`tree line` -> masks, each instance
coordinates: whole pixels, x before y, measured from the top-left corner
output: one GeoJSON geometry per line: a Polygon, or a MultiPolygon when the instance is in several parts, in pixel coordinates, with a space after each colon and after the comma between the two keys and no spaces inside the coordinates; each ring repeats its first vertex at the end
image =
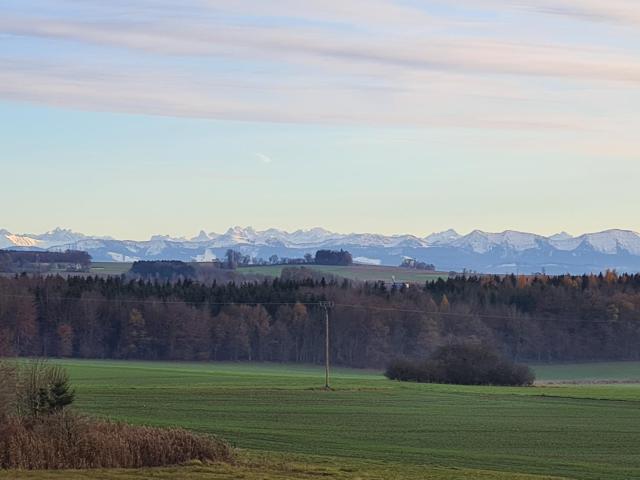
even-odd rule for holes
{"type": "Polygon", "coordinates": [[[53,266],[73,266],[73,270],[84,270],[88,269],[91,263],[91,257],[88,253],[83,251],[67,250],[63,252],[44,251],[0,250],[0,272],[4,272],[13,273],[27,271],[47,271],[53,266]]]}
{"type": "Polygon", "coordinates": [[[351,253],[347,251],[341,249],[340,251],[332,250],[318,250],[315,255],[314,263],[320,265],[348,266],[353,264],[353,259],[351,253]]]}
{"type": "Polygon", "coordinates": [[[331,312],[331,360],[336,364],[360,367],[380,367],[397,358],[422,359],[434,353],[440,346],[459,341],[481,342],[518,361],[640,360],[640,275],[620,275],[610,272],[601,275],[548,277],[500,276],[458,277],[405,288],[391,288],[383,283],[354,283],[343,279],[293,278],[237,283],[203,283],[190,280],[168,281],[132,280],[121,277],[20,276],[0,279],[0,356],[41,356],[162,360],[265,361],[319,363],[324,360],[324,323],[318,301],[331,300],[336,303],[331,312]]]}
{"type": "Polygon", "coordinates": [[[412,258],[404,258],[399,267],[403,268],[419,270],[436,271],[435,265],[426,263],[427,262],[418,261],[412,258]]]}

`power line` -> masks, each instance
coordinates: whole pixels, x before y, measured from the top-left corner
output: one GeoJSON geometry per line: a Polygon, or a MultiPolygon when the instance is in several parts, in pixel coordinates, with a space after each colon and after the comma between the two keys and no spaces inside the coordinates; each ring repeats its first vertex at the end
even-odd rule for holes
{"type": "MultiPolygon", "coordinates": [[[[337,307],[389,312],[397,312],[446,317],[489,319],[513,321],[535,321],[542,322],[557,321],[590,324],[609,324],[616,323],[608,320],[589,320],[564,317],[560,314],[550,317],[531,316],[520,313],[521,317],[497,314],[430,311],[426,310],[397,307],[386,307],[362,304],[345,304],[332,302],[332,306],[337,307]]],[[[205,301],[167,300],[126,299],[114,298],[97,298],[58,296],[53,295],[53,299],[66,301],[108,303],[143,305],[147,304],[155,305],[177,304],[195,306],[290,306],[300,305],[323,307],[323,301],[273,302],[215,302],[205,301]]],[[[0,298],[22,298],[34,300],[36,295],[0,294],[0,298]]]]}
{"type": "MultiPolygon", "coordinates": [[[[158,300],[107,298],[69,297],[71,296],[57,296],[53,295],[50,297],[57,300],[70,301],[95,302],[102,303],[106,302],[115,303],[150,304],[183,304],[195,306],[211,305],[216,306],[223,306],[244,305],[253,306],[258,305],[269,306],[290,305],[290,306],[299,304],[306,305],[319,305],[320,302],[229,302],[190,301],[184,300],[158,300]]],[[[0,294],[0,298],[16,298],[35,299],[35,295],[0,294]]]]}
{"type": "MultiPolygon", "coordinates": [[[[544,321],[551,321],[558,320],[560,314],[553,317],[538,317],[521,314],[523,316],[518,317],[506,315],[494,314],[451,312],[446,312],[430,311],[418,309],[411,309],[395,307],[381,307],[373,305],[353,304],[344,304],[336,303],[335,307],[354,308],[358,308],[381,311],[412,313],[427,315],[459,317],[476,318],[488,318],[495,319],[525,321],[529,320],[544,321]]],[[[606,320],[595,320],[573,319],[562,317],[562,321],[572,321],[580,323],[612,323],[606,320]]]]}

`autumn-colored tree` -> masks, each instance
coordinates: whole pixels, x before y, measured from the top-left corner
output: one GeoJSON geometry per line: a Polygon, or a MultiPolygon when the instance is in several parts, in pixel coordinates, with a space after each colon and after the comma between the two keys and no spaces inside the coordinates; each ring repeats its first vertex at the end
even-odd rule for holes
{"type": "Polygon", "coordinates": [[[450,309],[450,304],[448,299],[446,295],[443,295],[443,296],[440,303],[440,311],[444,312],[448,312],[450,309]]]}
{"type": "Polygon", "coordinates": [[[148,342],[145,320],[140,310],[133,308],[130,312],[124,326],[121,343],[120,353],[123,358],[144,358],[145,353],[148,342]]]}

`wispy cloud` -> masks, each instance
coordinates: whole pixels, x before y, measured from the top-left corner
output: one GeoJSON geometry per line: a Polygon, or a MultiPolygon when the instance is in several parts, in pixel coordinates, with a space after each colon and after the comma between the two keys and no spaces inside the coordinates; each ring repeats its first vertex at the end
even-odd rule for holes
{"type": "Polygon", "coordinates": [[[575,18],[581,20],[610,22],[629,25],[640,23],[640,6],[636,0],[609,0],[605,1],[599,0],[511,0],[516,4],[537,11],[544,13],[575,18]]]}
{"type": "MultiPolygon", "coordinates": [[[[0,59],[0,97],[81,109],[203,118],[222,118],[231,120],[300,123],[375,125],[382,126],[423,126],[447,128],[516,129],[534,130],[589,129],[589,123],[574,114],[558,114],[551,118],[543,112],[527,110],[515,113],[508,107],[511,102],[519,103],[532,101],[518,96],[517,91],[501,106],[494,97],[500,93],[504,95],[515,86],[494,80],[479,80],[472,84],[462,75],[422,75],[406,78],[408,84],[423,83],[423,88],[397,86],[394,90],[377,89],[362,91],[356,87],[328,86],[309,76],[299,80],[306,86],[284,85],[272,78],[235,80],[220,76],[201,78],[186,77],[167,70],[129,69],[121,71],[105,65],[83,65],[8,61],[0,59]],[[454,108],[464,99],[464,110],[447,112],[447,108],[454,108]]],[[[550,98],[550,102],[557,103],[558,98],[550,98]]]]}
{"type": "Polygon", "coordinates": [[[272,162],[272,158],[264,154],[260,153],[256,153],[255,155],[256,157],[261,163],[266,164],[271,164],[272,162]]]}
{"type": "Polygon", "coordinates": [[[218,12],[232,13],[236,15],[242,15],[297,19],[303,19],[313,23],[327,22],[339,25],[355,25],[363,29],[374,27],[418,27],[425,28],[436,22],[441,23],[436,18],[428,14],[426,9],[399,2],[386,0],[309,0],[302,2],[295,0],[280,0],[272,2],[265,2],[261,0],[198,0],[198,4],[211,8],[218,12]]]}
{"type": "Polygon", "coordinates": [[[443,0],[410,5],[389,0],[262,1],[254,0],[185,0],[178,9],[173,3],[147,0],[100,2],[93,0],[41,0],[59,8],[51,15],[18,8],[0,14],[0,33],[32,43],[31,54],[0,54],[0,98],[90,109],[166,115],[258,121],[536,130],[612,130],[629,119],[627,107],[640,101],[634,92],[640,82],[639,39],[630,45],[616,40],[614,32],[605,32],[611,38],[555,38],[541,30],[537,36],[519,36],[517,32],[503,30],[493,20],[495,13],[508,10],[544,26],[543,14],[554,14],[581,22],[595,17],[623,22],[640,18],[640,5],[630,1],[615,0],[605,3],[594,0],[528,0],[488,1],[460,0],[461,9],[442,9],[443,0]],[[463,7],[482,11],[487,16],[465,15],[463,7]],[[45,45],[52,52],[47,56],[38,54],[37,45],[45,45]],[[77,13],[80,5],[93,8],[77,13]],[[604,115],[601,105],[609,105],[604,115]]]}
{"type": "Polygon", "coordinates": [[[380,68],[410,70],[449,71],[486,74],[506,74],[617,81],[640,82],[640,63],[637,56],[610,49],[591,46],[578,47],[559,43],[523,43],[515,41],[500,41],[480,38],[444,39],[437,37],[403,37],[379,38],[349,34],[330,36],[320,29],[294,27],[289,29],[248,26],[218,26],[213,29],[201,24],[162,24],[142,25],[123,23],[94,23],[11,17],[0,18],[0,31],[21,35],[72,40],[82,43],[89,43],[151,52],[156,54],[254,59],[311,66],[323,68],[333,74],[349,74],[357,71],[373,76],[380,75],[380,68]]]}

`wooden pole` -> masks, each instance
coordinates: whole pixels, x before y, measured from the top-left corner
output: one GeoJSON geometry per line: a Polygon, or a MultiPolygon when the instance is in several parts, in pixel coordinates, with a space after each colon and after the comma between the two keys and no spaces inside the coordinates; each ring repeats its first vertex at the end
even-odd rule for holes
{"type": "Polygon", "coordinates": [[[330,335],[329,312],[329,308],[333,306],[333,302],[322,301],[324,302],[320,302],[320,306],[324,309],[325,315],[325,387],[326,391],[330,389],[329,377],[330,365],[330,335]]]}
{"type": "Polygon", "coordinates": [[[330,353],[329,334],[329,318],[328,309],[329,308],[325,307],[325,388],[328,389],[330,388],[329,383],[329,372],[330,364],[329,366],[330,361],[329,357],[330,353]]]}

